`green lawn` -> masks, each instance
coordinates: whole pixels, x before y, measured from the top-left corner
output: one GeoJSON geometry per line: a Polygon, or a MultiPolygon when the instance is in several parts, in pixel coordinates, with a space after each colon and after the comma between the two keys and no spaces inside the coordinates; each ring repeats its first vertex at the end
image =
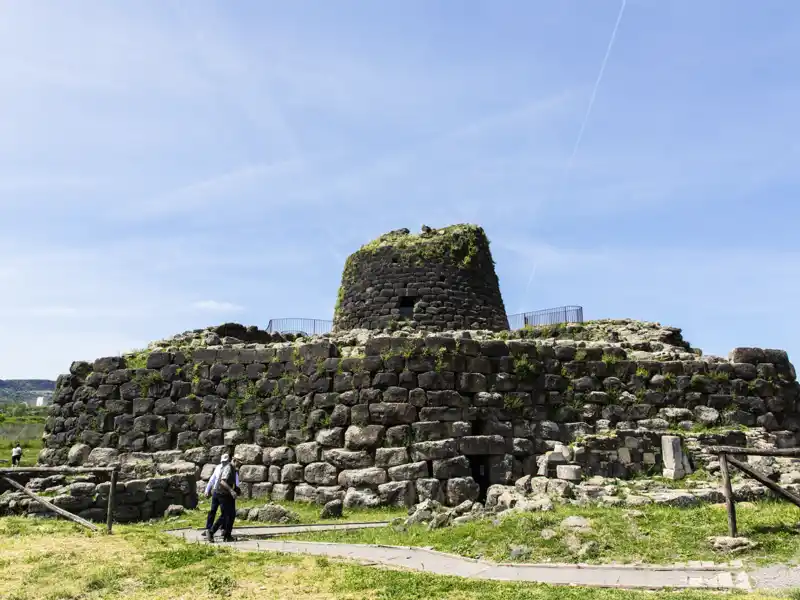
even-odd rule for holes
{"type": "MultiPolygon", "coordinates": [[[[410,527],[320,532],[294,535],[291,539],[412,546],[430,546],[438,550],[476,558],[484,558],[496,561],[605,563],[610,561],[661,564],[699,560],[726,561],[730,558],[711,549],[707,542],[708,536],[727,535],[727,520],[724,508],[710,505],[681,509],[649,505],[639,509],[640,516],[631,516],[630,510],[615,508],[557,506],[553,512],[519,514],[502,519],[492,518],[428,532],[424,524],[410,527]],[[571,532],[558,527],[564,518],[573,515],[583,516],[591,520],[592,528],[590,532],[571,532]],[[593,542],[592,550],[579,557],[575,550],[586,542],[593,542]],[[541,531],[550,529],[553,536],[545,540],[541,531]]],[[[755,564],[786,562],[800,563],[800,510],[789,503],[762,502],[738,507],[740,534],[759,542],[759,547],[736,557],[755,564]]]]}
{"type": "MultiPolygon", "coordinates": [[[[0,522],[0,596],[9,600],[210,600],[218,599],[343,600],[647,600],[711,600],[722,595],[704,592],[638,592],[468,580],[363,566],[319,558],[293,556],[267,552],[242,553],[217,545],[190,544],[159,531],[169,525],[165,520],[156,525],[117,526],[114,535],[92,534],[64,521],[42,521],[23,518],[2,518],[0,522]]],[[[743,600],[774,600],[775,596],[751,594],[723,594],[743,600]]]]}

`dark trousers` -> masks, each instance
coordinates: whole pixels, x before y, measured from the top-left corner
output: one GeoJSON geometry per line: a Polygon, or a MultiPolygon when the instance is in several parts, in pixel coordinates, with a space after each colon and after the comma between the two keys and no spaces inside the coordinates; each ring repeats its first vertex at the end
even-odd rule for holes
{"type": "Polygon", "coordinates": [[[208,513],[206,524],[206,530],[210,530],[212,528],[220,502],[216,493],[212,493],[211,500],[211,505],[210,509],[208,513]]]}
{"type": "Polygon", "coordinates": [[[18,456],[13,456],[12,459],[12,466],[16,466],[19,465],[20,459],[22,457],[18,456]]]}
{"type": "Polygon", "coordinates": [[[232,496],[225,494],[219,494],[219,502],[221,510],[221,515],[214,524],[211,530],[211,534],[214,535],[218,529],[222,529],[223,534],[223,538],[227,538],[231,536],[235,517],[235,502],[232,496]]]}

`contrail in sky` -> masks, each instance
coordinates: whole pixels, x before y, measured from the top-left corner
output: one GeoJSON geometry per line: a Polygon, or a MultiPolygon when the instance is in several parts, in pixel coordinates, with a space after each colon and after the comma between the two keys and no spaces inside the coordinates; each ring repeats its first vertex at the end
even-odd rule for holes
{"type": "MultiPolygon", "coordinates": [[[[567,174],[571,170],[573,162],[577,154],[596,99],[597,93],[603,78],[605,69],[609,59],[622,18],[627,4],[627,0],[622,0],[621,6],[604,55],[597,78],[591,93],[589,103],[582,122],[571,154],[567,162],[565,170],[567,174]]],[[[536,269],[536,263],[534,263],[522,298],[523,303],[527,297],[536,269]]]]}
{"type": "Polygon", "coordinates": [[[579,149],[583,135],[590,117],[599,87],[601,83],[604,73],[624,12],[626,6],[627,0],[622,0],[621,6],[608,45],[596,80],[590,98],[589,103],[576,140],[571,154],[567,164],[567,172],[571,169],[573,161],[579,149]]]}

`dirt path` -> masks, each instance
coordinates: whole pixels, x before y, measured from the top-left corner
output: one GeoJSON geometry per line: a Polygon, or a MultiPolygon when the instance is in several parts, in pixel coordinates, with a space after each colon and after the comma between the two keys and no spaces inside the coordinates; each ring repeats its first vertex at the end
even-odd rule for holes
{"type": "MultiPolygon", "coordinates": [[[[719,564],[700,562],[668,566],[635,565],[517,564],[505,564],[467,558],[435,551],[431,549],[361,544],[329,543],[273,540],[266,538],[312,531],[341,530],[386,526],[383,522],[261,527],[247,527],[234,529],[234,537],[239,540],[223,545],[242,551],[270,551],[316,555],[357,561],[363,564],[380,565],[443,575],[450,575],[480,579],[534,582],[558,585],[576,585],[594,587],[653,589],[673,588],[678,589],[728,589],[751,590],[753,586],[741,563],[719,564]]],[[[207,543],[199,530],[184,529],[167,532],[188,541],[207,543]]],[[[788,587],[773,585],[787,579],[788,574],[766,573],[761,579],[771,587],[788,587]]]]}

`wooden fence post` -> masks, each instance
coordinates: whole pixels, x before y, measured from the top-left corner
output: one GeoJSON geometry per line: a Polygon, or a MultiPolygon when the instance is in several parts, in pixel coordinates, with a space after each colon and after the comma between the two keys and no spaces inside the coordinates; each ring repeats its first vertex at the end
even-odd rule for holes
{"type": "Polygon", "coordinates": [[[722,474],[723,493],[725,498],[728,519],[729,537],[737,537],[737,525],[735,507],[735,503],[731,485],[727,454],[723,452],[719,454],[721,476],[722,474]]]}
{"type": "Polygon", "coordinates": [[[112,534],[112,529],[115,498],[115,490],[117,483],[117,477],[118,473],[115,468],[111,473],[108,501],[107,510],[107,533],[112,534]]]}

